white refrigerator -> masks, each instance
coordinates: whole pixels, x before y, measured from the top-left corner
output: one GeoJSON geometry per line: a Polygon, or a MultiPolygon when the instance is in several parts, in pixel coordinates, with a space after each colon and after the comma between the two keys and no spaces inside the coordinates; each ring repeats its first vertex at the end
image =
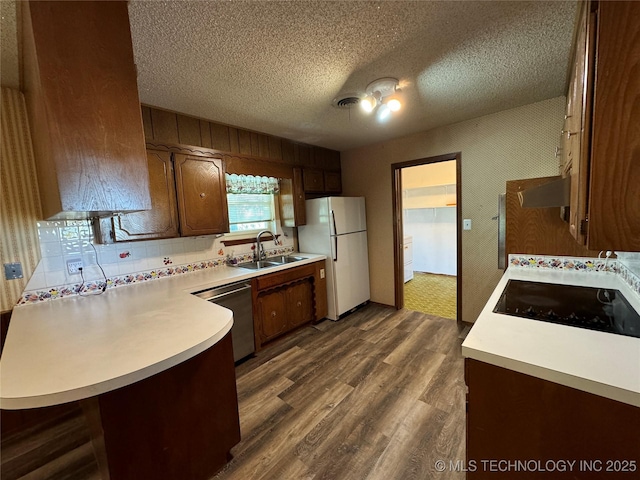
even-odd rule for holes
{"type": "Polygon", "coordinates": [[[299,251],[327,255],[327,276],[328,318],[335,321],[342,315],[370,299],[369,274],[365,202],[364,197],[327,197],[306,200],[306,225],[298,227],[299,251]]]}

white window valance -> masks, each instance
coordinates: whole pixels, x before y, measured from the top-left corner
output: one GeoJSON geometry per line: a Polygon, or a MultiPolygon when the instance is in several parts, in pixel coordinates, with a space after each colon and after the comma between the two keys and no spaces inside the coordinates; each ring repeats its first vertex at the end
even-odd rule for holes
{"type": "Polygon", "coordinates": [[[274,194],[279,192],[279,182],[277,178],[271,177],[246,175],[230,174],[226,173],[226,185],[227,193],[238,194],[274,194]]]}

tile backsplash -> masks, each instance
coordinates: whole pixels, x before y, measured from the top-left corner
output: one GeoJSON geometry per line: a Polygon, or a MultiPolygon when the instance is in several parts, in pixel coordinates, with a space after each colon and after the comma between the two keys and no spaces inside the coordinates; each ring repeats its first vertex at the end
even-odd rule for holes
{"type": "Polygon", "coordinates": [[[640,278],[640,252],[616,252],[618,260],[621,264],[625,266],[633,273],[640,278]]]}
{"type": "MultiPolygon", "coordinates": [[[[237,258],[241,261],[249,259],[253,251],[251,243],[229,247],[222,245],[223,238],[215,235],[131,242],[103,245],[94,243],[93,227],[90,220],[41,222],[37,223],[42,258],[28,282],[20,300],[20,304],[77,294],[83,284],[82,291],[93,290],[104,284],[104,276],[108,278],[107,287],[144,280],[222,265],[227,257],[237,258]],[[67,261],[81,259],[83,264],[84,286],[81,274],[68,274],[67,261]]],[[[293,251],[294,241],[292,229],[277,228],[280,245],[275,245],[273,241],[264,242],[266,250],[293,251]]]]}

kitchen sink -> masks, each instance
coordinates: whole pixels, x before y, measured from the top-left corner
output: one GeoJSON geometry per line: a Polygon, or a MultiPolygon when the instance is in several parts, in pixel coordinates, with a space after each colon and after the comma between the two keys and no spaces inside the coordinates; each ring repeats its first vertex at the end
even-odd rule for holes
{"type": "Polygon", "coordinates": [[[260,269],[273,267],[278,266],[289,263],[300,261],[307,259],[304,257],[293,256],[285,255],[279,256],[269,257],[265,260],[255,261],[239,264],[236,266],[250,269],[260,269]]]}
{"type": "Polygon", "coordinates": [[[279,263],[280,264],[290,263],[299,261],[307,259],[304,257],[293,256],[285,255],[281,255],[283,256],[267,257],[266,261],[279,263]]]}
{"type": "Polygon", "coordinates": [[[236,265],[239,267],[251,269],[260,269],[282,265],[282,263],[275,262],[271,261],[262,260],[260,261],[254,261],[236,265]]]}

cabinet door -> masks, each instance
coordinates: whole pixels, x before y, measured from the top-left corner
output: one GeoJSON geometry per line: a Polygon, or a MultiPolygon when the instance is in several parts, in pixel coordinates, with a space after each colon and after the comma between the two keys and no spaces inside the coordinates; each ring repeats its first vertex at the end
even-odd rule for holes
{"type": "Polygon", "coordinates": [[[325,171],[324,174],[324,181],[325,191],[331,193],[341,193],[342,189],[341,180],[341,173],[337,172],[325,171]]]}
{"type": "Polygon", "coordinates": [[[288,314],[289,327],[293,328],[308,322],[314,319],[313,314],[313,293],[311,281],[306,278],[304,281],[291,285],[287,288],[288,314]]]}
{"type": "Polygon", "coordinates": [[[309,169],[305,168],[303,171],[303,183],[305,192],[324,192],[324,175],[322,170],[309,169]]]}
{"type": "Polygon", "coordinates": [[[640,74],[640,1],[614,2],[598,2],[596,80],[593,99],[593,133],[591,151],[588,215],[588,248],[596,250],[640,251],[640,74]]]}
{"type": "Polygon", "coordinates": [[[175,186],[173,169],[170,152],[147,150],[147,156],[152,206],[151,210],[144,211],[113,217],[114,241],[125,241],[169,238],[179,236],[175,186]]]}
{"type": "Polygon", "coordinates": [[[257,298],[259,323],[261,327],[259,332],[261,343],[266,342],[284,333],[287,329],[287,297],[285,288],[259,294],[257,298]]]}
{"type": "Polygon", "coordinates": [[[180,217],[180,227],[182,236],[194,236],[229,232],[229,227],[226,192],[225,172],[222,160],[218,159],[180,154],[175,154],[175,170],[177,194],[180,217]]]}
{"type": "Polygon", "coordinates": [[[587,188],[589,156],[588,144],[590,139],[591,125],[590,119],[592,90],[593,86],[593,71],[595,19],[595,13],[590,13],[588,4],[583,4],[583,11],[581,15],[575,51],[574,63],[568,95],[568,109],[563,136],[570,166],[568,170],[571,180],[571,186],[569,228],[572,235],[579,243],[584,245],[586,240],[582,225],[586,218],[587,188]]]}
{"type": "Polygon", "coordinates": [[[306,212],[305,197],[302,182],[302,170],[299,168],[293,168],[293,179],[283,178],[280,181],[280,191],[279,195],[280,215],[281,221],[283,226],[290,227],[298,226],[306,224],[306,212]]]}

